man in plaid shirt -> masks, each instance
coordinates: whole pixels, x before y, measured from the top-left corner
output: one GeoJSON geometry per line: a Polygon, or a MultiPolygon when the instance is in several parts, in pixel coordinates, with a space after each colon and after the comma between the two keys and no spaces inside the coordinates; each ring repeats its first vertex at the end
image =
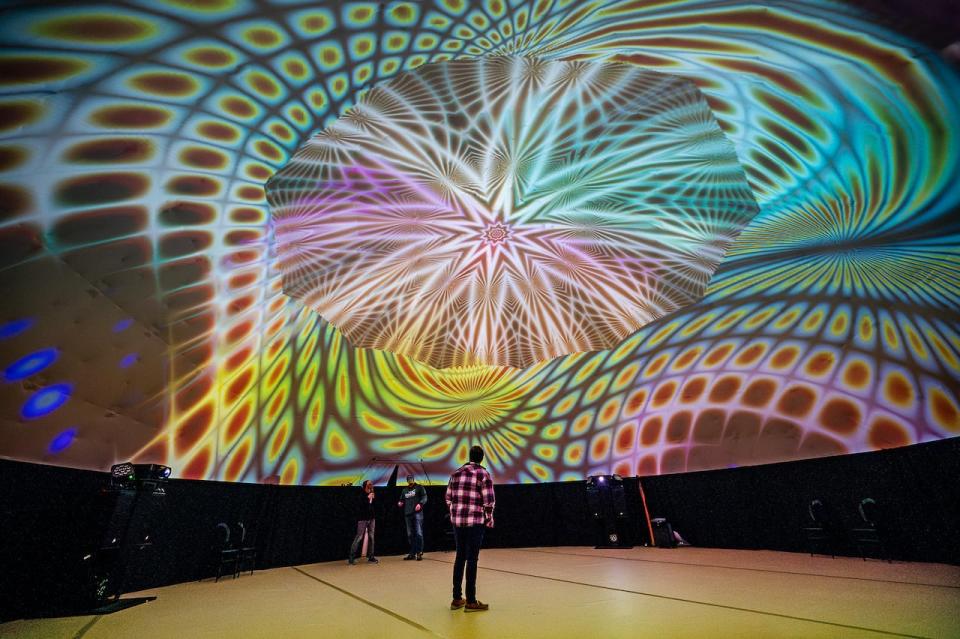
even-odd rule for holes
{"type": "Polygon", "coordinates": [[[495,504],[493,481],[487,470],[480,464],[485,456],[481,446],[473,446],[468,453],[470,461],[451,475],[446,493],[446,498],[456,543],[456,553],[453,576],[453,598],[450,608],[454,610],[462,608],[467,612],[488,610],[490,606],[476,600],[476,582],[478,557],[485,529],[493,527],[493,512],[495,504]],[[466,599],[463,598],[462,586],[465,567],[466,569],[466,599]]]}

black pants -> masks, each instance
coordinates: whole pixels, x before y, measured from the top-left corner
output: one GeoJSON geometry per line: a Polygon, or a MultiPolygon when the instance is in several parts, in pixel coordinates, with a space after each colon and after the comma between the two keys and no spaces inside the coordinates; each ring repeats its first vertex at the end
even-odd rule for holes
{"type": "Polygon", "coordinates": [[[453,581],[453,599],[459,599],[463,596],[462,585],[464,574],[464,568],[466,568],[466,598],[469,603],[476,602],[476,583],[478,558],[485,530],[483,524],[465,527],[454,527],[454,534],[456,545],[456,556],[454,564],[453,581]]]}

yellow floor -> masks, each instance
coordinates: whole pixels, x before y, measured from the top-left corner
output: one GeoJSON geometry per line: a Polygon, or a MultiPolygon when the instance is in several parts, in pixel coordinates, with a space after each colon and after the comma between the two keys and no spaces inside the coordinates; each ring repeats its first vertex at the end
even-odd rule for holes
{"type": "Polygon", "coordinates": [[[960,567],[931,564],[892,563],[769,552],[692,549],[597,550],[579,547],[482,551],[478,598],[491,604],[489,613],[468,614],[448,610],[452,553],[429,553],[423,562],[404,562],[398,557],[383,557],[381,565],[328,563],[263,571],[234,580],[182,584],[127,596],[155,595],[157,600],[109,615],[21,621],[0,625],[0,637],[77,638],[256,638],[281,637],[399,639],[407,637],[597,639],[652,637],[960,637],[960,567]]]}

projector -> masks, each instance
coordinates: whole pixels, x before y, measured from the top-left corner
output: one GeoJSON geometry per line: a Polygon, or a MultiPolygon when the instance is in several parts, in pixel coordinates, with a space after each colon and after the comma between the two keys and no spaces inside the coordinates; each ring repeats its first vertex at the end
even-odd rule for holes
{"type": "Polygon", "coordinates": [[[110,487],[128,489],[135,488],[148,489],[152,490],[168,479],[171,473],[170,467],[154,464],[135,464],[131,462],[126,462],[112,465],[110,487]]]}

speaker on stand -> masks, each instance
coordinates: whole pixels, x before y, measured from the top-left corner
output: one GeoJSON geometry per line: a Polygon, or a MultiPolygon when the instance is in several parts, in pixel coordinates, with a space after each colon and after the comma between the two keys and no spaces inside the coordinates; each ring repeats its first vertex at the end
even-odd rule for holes
{"type": "Polygon", "coordinates": [[[155,465],[123,463],[112,466],[110,483],[100,491],[96,502],[95,545],[83,558],[85,569],[85,584],[81,595],[82,603],[87,606],[103,606],[118,600],[131,576],[138,577],[147,567],[147,560],[154,543],[153,532],[162,515],[166,500],[164,486],[170,474],[170,467],[155,465]]]}
{"type": "Polygon", "coordinates": [[[588,503],[595,525],[595,531],[597,538],[596,548],[633,548],[625,537],[628,516],[622,478],[618,475],[597,475],[587,477],[586,487],[588,503]]]}

